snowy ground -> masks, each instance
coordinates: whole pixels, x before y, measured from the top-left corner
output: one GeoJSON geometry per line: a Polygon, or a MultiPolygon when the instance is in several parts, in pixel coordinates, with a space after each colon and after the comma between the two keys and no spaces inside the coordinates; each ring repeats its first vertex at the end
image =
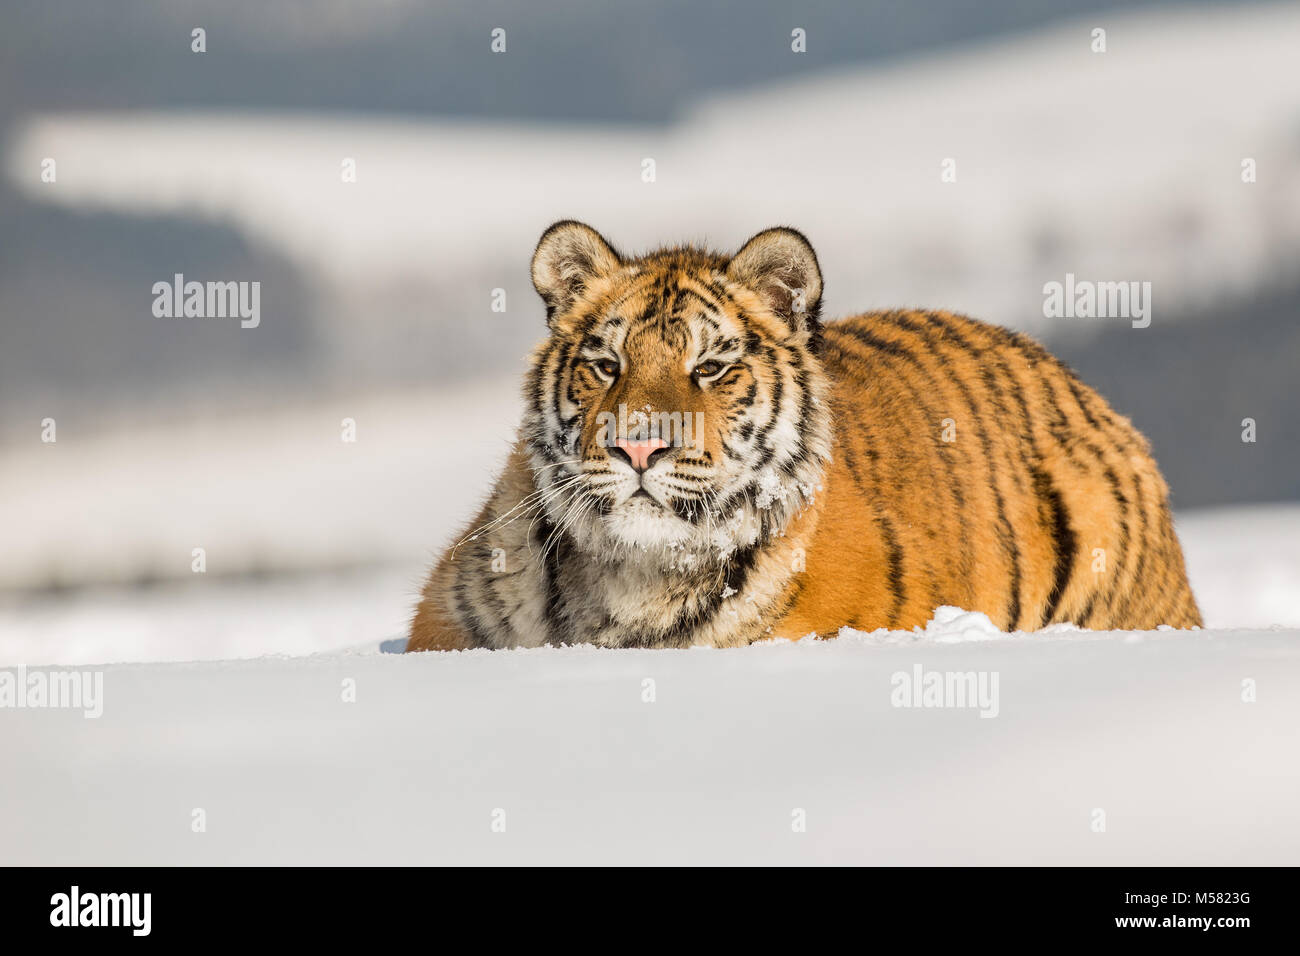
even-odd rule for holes
{"type": "Polygon", "coordinates": [[[0,843],[7,863],[78,864],[287,863],[877,863],[1295,864],[1300,857],[1300,774],[1295,729],[1300,719],[1300,634],[1284,631],[1070,635],[956,641],[970,621],[935,628],[925,638],[846,636],[835,642],[766,645],[731,651],[601,651],[582,648],[430,655],[345,654],[238,662],[105,667],[103,716],[92,720],[66,709],[1,711],[0,843]],[[998,675],[997,717],[983,719],[977,710],[894,707],[894,682],[916,668],[998,675]],[[1242,681],[1257,681],[1258,701],[1242,702],[1242,681]],[[342,700],[348,681],[355,682],[355,703],[342,700]]]}

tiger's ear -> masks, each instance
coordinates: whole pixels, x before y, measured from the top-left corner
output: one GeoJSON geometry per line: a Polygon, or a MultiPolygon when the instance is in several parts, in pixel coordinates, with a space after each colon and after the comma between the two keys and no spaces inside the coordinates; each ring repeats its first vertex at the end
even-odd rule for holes
{"type": "Polygon", "coordinates": [[[815,252],[806,238],[796,230],[778,226],[759,233],[748,240],[727,266],[726,273],[729,278],[746,286],[759,295],[774,313],[786,320],[794,331],[816,331],[822,290],[822,279],[815,252]]]}
{"type": "Polygon", "coordinates": [[[583,223],[568,220],[554,223],[542,234],[533,256],[531,270],[533,284],[546,305],[548,323],[557,312],[563,312],[569,308],[593,278],[617,268],[621,263],[621,257],[598,232],[583,223]]]}

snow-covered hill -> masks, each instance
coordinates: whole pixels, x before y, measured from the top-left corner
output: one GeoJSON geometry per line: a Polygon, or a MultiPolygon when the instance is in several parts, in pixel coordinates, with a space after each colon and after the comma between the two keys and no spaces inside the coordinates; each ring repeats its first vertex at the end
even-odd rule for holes
{"type": "Polygon", "coordinates": [[[1069,271],[1097,281],[1152,281],[1161,322],[1193,303],[1284,278],[1300,250],[1300,161],[1293,135],[1300,99],[1292,59],[1300,39],[1300,12],[1291,4],[1252,4],[1107,12],[1035,32],[866,68],[849,69],[710,98],[671,126],[597,126],[287,115],[120,113],[32,116],[16,137],[5,163],[9,179],[34,200],[122,213],[192,215],[233,225],[253,243],[276,250],[318,283],[334,349],[360,351],[410,337],[401,311],[374,307],[395,289],[438,286],[441,316],[484,313],[488,290],[501,285],[526,296],[526,261],[538,233],[556,218],[586,218],[627,248],[693,238],[733,247],[766,225],[795,223],[813,239],[826,272],[829,315],[901,304],[946,305],[1050,334],[1042,313],[1042,286],[1069,271]],[[58,186],[37,180],[42,157],[59,157],[58,186]],[[344,157],[356,160],[356,182],[340,182],[344,157]],[[1093,32],[1107,31],[1106,52],[1093,52],[1093,32]],[[1258,169],[1254,183],[1241,181],[1246,158],[1258,169]],[[955,182],[941,179],[946,159],[953,162],[955,182]]]}

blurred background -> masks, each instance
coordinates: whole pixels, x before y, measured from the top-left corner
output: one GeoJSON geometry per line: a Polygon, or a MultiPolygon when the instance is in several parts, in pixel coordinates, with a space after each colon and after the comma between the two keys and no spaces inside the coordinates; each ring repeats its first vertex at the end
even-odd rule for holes
{"type": "Polygon", "coordinates": [[[1148,434],[1171,486],[1198,596],[1211,626],[1300,625],[1300,422],[1295,410],[1300,334],[1300,12],[1295,4],[1106,3],[1087,0],[855,3],[814,0],[616,4],[577,0],[450,3],[253,0],[9,0],[0,50],[0,665],[217,658],[366,646],[402,634],[428,562],[477,509],[512,438],[523,359],[545,328],[527,268],[536,237],[556,218],[585,219],[626,250],[691,239],[726,249],[778,222],[804,230],[822,258],[827,317],[891,306],[945,307],[1034,333],[1148,434]],[[1152,325],[1138,330],[1122,319],[1045,319],[1043,285],[1066,277],[1152,283],[1152,325]],[[261,282],[261,320],[155,317],[154,283],[188,280],[261,282]],[[1255,420],[1256,442],[1242,442],[1244,418],[1255,420]]]}

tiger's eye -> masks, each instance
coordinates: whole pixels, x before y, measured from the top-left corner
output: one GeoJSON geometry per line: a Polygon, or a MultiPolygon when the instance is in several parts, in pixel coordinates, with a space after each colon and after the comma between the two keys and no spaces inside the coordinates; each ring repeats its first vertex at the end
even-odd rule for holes
{"type": "Polygon", "coordinates": [[[694,373],[697,377],[706,378],[712,377],[720,373],[723,369],[723,365],[717,361],[710,360],[695,366],[694,373]]]}
{"type": "Polygon", "coordinates": [[[611,378],[617,376],[619,369],[619,363],[610,359],[601,359],[594,363],[599,371],[604,375],[611,378]]]}

